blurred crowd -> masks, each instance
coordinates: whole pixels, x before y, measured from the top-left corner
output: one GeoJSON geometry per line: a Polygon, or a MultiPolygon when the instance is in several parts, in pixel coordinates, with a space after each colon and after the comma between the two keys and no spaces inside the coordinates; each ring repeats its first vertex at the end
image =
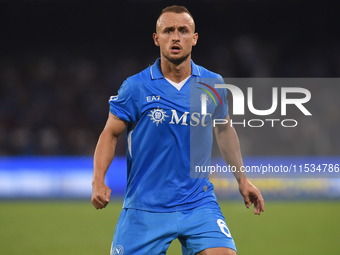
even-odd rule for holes
{"type": "MultiPolygon", "coordinates": [[[[118,58],[112,54],[107,54],[108,50],[98,45],[97,50],[100,54],[87,55],[73,54],[64,50],[50,49],[26,51],[0,57],[0,155],[92,155],[99,135],[105,124],[109,109],[108,102],[109,97],[116,94],[119,87],[127,77],[142,70],[154,61],[158,53],[157,49],[147,57],[143,55],[132,57],[122,56],[118,58]]],[[[332,43],[326,48],[289,48],[250,36],[240,36],[225,44],[218,44],[205,54],[193,52],[193,61],[226,77],[340,77],[340,46],[332,43]]],[[[340,107],[338,101],[340,86],[333,85],[322,88],[313,86],[309,88],[312,94],[312,99],[307,106],[313,114],[313,118],[303,118],[297,127],[288,129],[280,127],[244,128],[240,125],[236,126],[244,155],[335,155],[340,153],[340,136],[338,130],[340,122],[340,107]]],[[[123,155],[126,149],[125,137],[123,134],[118,142],[116,154],[123,155]]],[[[266,107],[270,108],[271,98],[268,94],[257,92],[255,102],[269,101],[266,107]]],[[[255,118],[246,115],[244,119],[255,118]]],[[[271,89],[262,88],[270,93],[271,89]]]]}
{"type": "MultiPolygon", "coordinates": [[[[101,62],[97,59],[92,59],[80,56],[69,55],[65,52],[53,50],[47,53],[31,52],[15,57],[0,58],[0,110],[0,155],[92,155],[100,132],[103,128],[108,114],[108,100],[111,95],[116,94],[120,84],[123,80],[127,70],[135,71],[133,67],[134,63],[130,63],[127,59],[122,62],[101,62]]],[[[125,153],[124,149],[118,149],[117,154],[125,153]]]]}

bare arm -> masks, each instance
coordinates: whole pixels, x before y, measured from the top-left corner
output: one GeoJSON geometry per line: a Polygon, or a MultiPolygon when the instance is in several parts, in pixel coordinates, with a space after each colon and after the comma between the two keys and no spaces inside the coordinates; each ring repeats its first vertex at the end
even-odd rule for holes
{"type": "Polygon", "coordinates": [[[105,208],[108,203],[110,199],[111,190],[105,183],[105,176],[108,169],[113,159],[115,154],[115,150],[118,136],[123,132],[126,127],[126,123],[113,114],[109,113],[109,116],[106,123],[105,127],[100,136],[95,150],[94,157],[94,168],[92,186],[92,197],[91,201],[96,209],[100,209],[105,208]]]}
{"type": "MultiPolygon", "coordinates": [[[[217,142],[222,155],[227,164],[235,168],[240,171],[243,164],[239,141],[236,131],[230,124],[230,119],[229,114],[226,119],[228,122],[227,124],[223,124],[217,125],[214,129],[216,137],[217,142]]],[[[251,184],[247,178],[245,172],[237,171],[233,173],[235,177],[238,182],[240,192],[244,198],[244,201],[247,208],[249,208],[252,203],[254,203],[254,213],[260,215],[261,211],[264,212],[264,201],[260,192],[255,186],[251,184]]]]}

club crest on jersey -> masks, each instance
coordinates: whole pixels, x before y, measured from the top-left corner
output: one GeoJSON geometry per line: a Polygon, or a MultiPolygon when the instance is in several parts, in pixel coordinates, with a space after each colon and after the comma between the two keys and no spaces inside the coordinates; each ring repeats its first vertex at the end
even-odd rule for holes
{"type": "MultiPolygon", "coordinates": [[[[197,82],[200,84],[205,86],[211,90],[217,97],[221,105],[223,105],[220,97],[215,89],[209,85],[201,82],[197,82]]],[[[208,90],[203,88],[197,87],[197,88],[202,90],[207,93],[205,94],[204,92],[201,96],[201,99],[203,94],[207,95],[206,97],[207,99],[206,99],[208,102],[208,98],[207,96],[209,95],[214,102],[217,107],[217,103],[213,95],[208,90]]],[[[202,99],[201,100],[202,102],[202,99]]]]}
{"type": "Polygon", "coordinates": [[[166,113],[162,108],[161,110],[158,106],[157,109],[154,109],[150,111],[150,114],[146,115],[152,117],[149,119],[153,121],[153,123],[156,123],[157,127],[159,123],[162,123],[162,121],[165,121],[165,117],[170,117],[164,113],[166,113]]]}
{"type": "Polygon", "coordinates": [[[111,251],[111,255],[123,255],[124,251],[123,247],[120,245],[115,245],[117,246],[113,247],[111,251]]]}
{"type": "Polygon", "coordinates": [[[200,99],[202,103],[202,100],[206,100],[206,105],[210,105],[212,102],[213,101],[211,96],[204,92],[200,95],[200,99]]]}

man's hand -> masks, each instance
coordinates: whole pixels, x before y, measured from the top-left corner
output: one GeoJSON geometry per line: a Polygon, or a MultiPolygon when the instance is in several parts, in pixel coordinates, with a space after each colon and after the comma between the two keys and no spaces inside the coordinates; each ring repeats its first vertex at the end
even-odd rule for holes
{"type": "Polygon", "coordinates": [[[259,190],[252,184],[247,180],[249,179],[241,179],[239,183],[239,189],[241,194],[244,198],[245,205],[249,210],[250,205],[254,202],[254,213],[259,216],[261,212],[264,212],[264,200],[259,190]]]}
{"type": "Polygon", "coordinates": [[[102,209],[106,207],[109,202],[110,198],[111,190],[107,185],[103,184],[99,184],[93,183],[92,186],[92,197],[91,201],[95,208],[98,209],[102,209]]]}

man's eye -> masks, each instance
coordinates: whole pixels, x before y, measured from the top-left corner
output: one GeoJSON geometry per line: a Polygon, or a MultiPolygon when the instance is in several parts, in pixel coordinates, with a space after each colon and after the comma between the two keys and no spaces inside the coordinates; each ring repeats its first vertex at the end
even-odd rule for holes
{"type": "Polygon", "coordinates": [[[187,33],[187,31],[185,30],[181,30],[182,35],[183,34],[187,33]]]}
{"type": "Polygon", "coordinates": [[[171,33],[171,30],[166,30],[166,33],[169,34],[171,33]]]}

